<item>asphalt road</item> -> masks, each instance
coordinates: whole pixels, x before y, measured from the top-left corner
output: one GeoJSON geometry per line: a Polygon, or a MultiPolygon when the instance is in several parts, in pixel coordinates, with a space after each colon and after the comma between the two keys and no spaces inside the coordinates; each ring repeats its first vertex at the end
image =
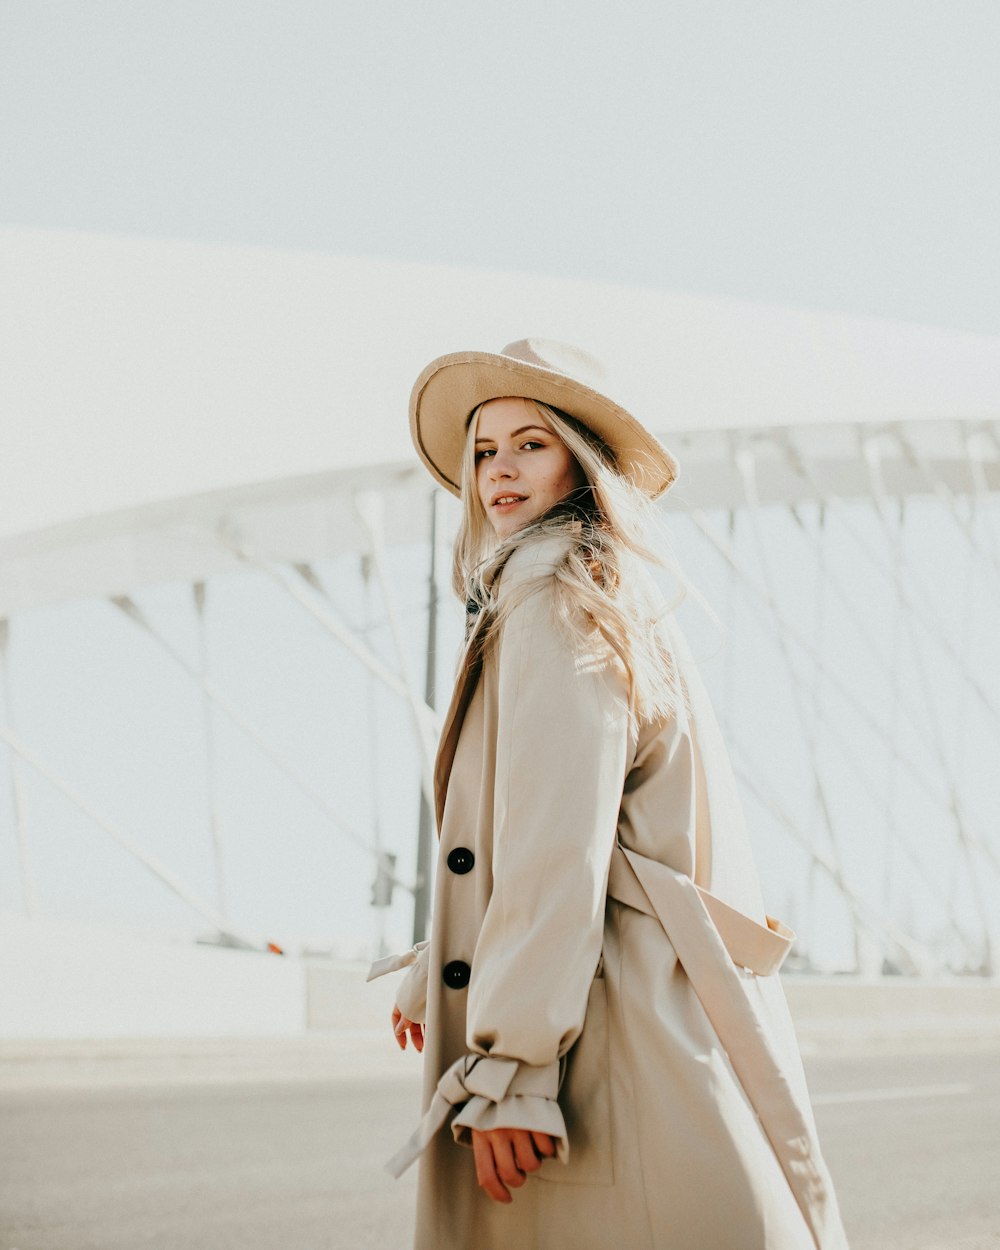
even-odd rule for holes
{"type": "MultiPolygon", "coordinates": [[[[115,1081],[45,1083],[0,1082],[0,1250],[387,1250],[409,1246],[415,1175],[394,1183],[380,1168],[416,1122],[418,1093],[411,1055],[400,1066],[359,1069],[353,1078],[317,1079],[312,1069],[229,1073],[226,1079],[143,1081],[136,1071],[115,1081]]],[[[978,1053],[890,1054],[806,1058],[820,1129],[854,1250],[1000,1250],[1000,1054],[983,1049],[978,1053]]]]}

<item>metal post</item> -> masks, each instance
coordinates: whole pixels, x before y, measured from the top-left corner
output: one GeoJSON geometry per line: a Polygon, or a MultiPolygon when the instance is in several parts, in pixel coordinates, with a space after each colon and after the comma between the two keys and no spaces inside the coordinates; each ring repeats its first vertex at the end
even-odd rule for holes
{"type": "MultiPolygon", "coordinates": [[[[220,824],[217,791],[214,722],[212,702],[203,683],[202,688],[202,711],[205,740],[206,778],[210,829],[216,892],[216,903],[220,917],[227,918],[224,864],[224,852],[220,824]]],[[[209,682],[209,656],[205,612],[206,584],[200,581],[193,583],[193,594],[198,624],[200,673],[204,684],[209,682]]]]}
{"type": "MultiPolygon", "coordinates": [[[[10,771],[12,804],[13,808],[23,902],[26,915],[31,919],[37,915],[38,903],[28,850],[24,814],[23,792],[17,752],[10,750],[10,771]]],[[[9,621],[0,618],[0,688],[8,727],[13,730],[13,715],[8,656],[9,621]]]]}
{"type": "MultiPolygon", "coordinates": [[[[418,943],[426,938],[429,913],[434,817],[427,795],[422,790],[420,803],[414,897],[413,942],[418,943]]],[[[431,518],[429,587],[428,592],[428,624],[424,699],[432,709],[436,702],[436,670],[438,603],[438,543],[440,492],[435,490],[431,496],[431,518]]]]}
{"type": "Polygon", "coordinates": [[[420,753],[423,790],[429,801],[433,801],[432,771],[435,752],[436,730],[433,713],[416,693],[415,684],[411,679],[405,630],[401,619],[395,586],[386,569],[384,560],[385,548],[383,519],[384,498],[375,492],[368,491],[355,494],[355,507],[368,533],[373,571],[379,583],[402,682],[402,691],[410,707],[420,753]]]}
{"type": "MultiPolygon", "coordinates": [[[[369,669],[366,674],[366,700],[371,801],[372,843],[375,860],[375,875],[372,887],[371,904],[376,910],[376,949],[378,958],[387,954],[386,929],[387,911],[392,902],[392,885],[395,857],[386,853],[383,846],[379,803],[380,781],[380,761],[376,681],[369,669]]],[[[363,593],[363,626],[361,635],[366,648],[373,644],[374,618],[371,587],[374,559],[370,552],[362,552],[361,557],[361,573],[363,593]]]]}

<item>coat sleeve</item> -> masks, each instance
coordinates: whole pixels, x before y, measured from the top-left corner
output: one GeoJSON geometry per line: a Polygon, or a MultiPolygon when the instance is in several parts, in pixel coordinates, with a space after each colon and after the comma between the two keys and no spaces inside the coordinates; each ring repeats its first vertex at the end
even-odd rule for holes
{"type": "Polygon", "coordinates": [[[505,570],[503,594],[518,586],[520,595],[504,626],[498,649],[498,728],[494,803],[493,888],[473,958],[467,1010],[467,1045],[480,1066],[494,1064],[513,1074],[504,1097],[472,1096],[452,1122],[456,1139],[466,1140],[470,1128],[517,1127],[552,1133],[561,1143],[560,1156],[567,1155],[566,1130],[557,1102],[559,1063],[582,1031],[590,986],[601,955],[607,881],[627,768],[630,737],[624,677],[616,667],[598,664],[577,653],[556,615],[553,577],[544,575],[544,550],[520,565],[510,583],[505,570]]]}
{"type": "Polygon", "coordinates": [[[406,1018],[423,1024],[426,1020],[426,1004],[428,975],[429,941],[424,941],[414,946],[415,959],[399,986],[396,995],[396,1004],[406,1018]]]}
{"type": "Polygon", "coordinates": [[[409,969],[396,991],[396,1005],[406,1018],[422,1024],[426,1022],[426,1009],[429,951],[429,941],[422,941],[404,953],[380,958],[371,965],[367,978],[369,982],[382,976],[404,969],[409,969]]]}

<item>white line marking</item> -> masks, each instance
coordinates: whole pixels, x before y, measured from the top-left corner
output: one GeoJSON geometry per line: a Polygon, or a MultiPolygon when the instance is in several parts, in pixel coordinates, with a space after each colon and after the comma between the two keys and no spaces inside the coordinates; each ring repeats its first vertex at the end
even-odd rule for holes
{"type": "Polygon", "coordinates": [[[833,1104],[872,1101],[884,1101],[916,1098],[953,1097],[967,1095],[973,1091],[972,1084],[942,1084],[931,1085],[820,1093],[812,1096],[812,1103],[817,1104],[833,1104]]]}

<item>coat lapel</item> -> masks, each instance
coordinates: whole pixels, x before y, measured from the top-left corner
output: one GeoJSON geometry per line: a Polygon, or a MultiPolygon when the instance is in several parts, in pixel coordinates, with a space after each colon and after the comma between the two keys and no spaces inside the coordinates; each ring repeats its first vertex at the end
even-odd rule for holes
{"type": "MultiPolygon", "coordinates": [[[[435,762],[434,773],[435,810],[438,835],[441,830],[447,790],[458,741],[464,719],[482,671],[482,647],[473,645],[474,636],[487,624],[486,605],[470,601],[466,609],[473,613],[471,626],[467,627],[466,641],[450,704],[445,717],[435,762]]],[[[509,553],[484,573],[482,585],[488,595],[510,557],[509,553]]]]}
{"type": "Polygon", "coordinates": [[[472,659],[468,646],[463,656],[461,668],[457,677],[449,707],[445,717],[435,762],[434,775],[435,810],[438,834],[440,834],[448,785],[458,740],[466,714],[482,670],[482,658],[472,659]]]}

